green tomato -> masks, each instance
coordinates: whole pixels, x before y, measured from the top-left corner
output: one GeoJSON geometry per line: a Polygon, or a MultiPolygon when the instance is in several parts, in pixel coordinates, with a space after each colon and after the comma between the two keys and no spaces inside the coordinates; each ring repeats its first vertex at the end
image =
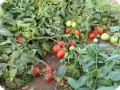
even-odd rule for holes
{"type": "Polygon", "coordinates": [[[66,52],[63,58],[66,59],[68,56],[68,52],[66,52]]]}
{"type": "Polygon", "coordinates": [[[110,39],[110,43],[114,44],[118,43],[119,39],[119,38],[115,36],[111,36],[110,39]]]}
{"type": "Polygon", "coordinates": [[[70,46],[69,49],[71,51],[75,50],[75,46],[70,46]]]}
{"type": "Polygon", "coordinates": [[[104,32],[101,36],[101,39],[104,40],[109,40],[109,36],[110,38],[109,34],[105,33],[104,32]]]}
{"type": "Polygon", "coordinates": [[[72,23],[71,21],[67,21],[66,24],[67,27],[69,27],[73,24],[72,23]]]}
{"type": "Polygon", "coordinates": [[[73,28],[76,27],[76,22],[72,22],[72,26],[73,28]]]}
{"type": "Polygon", "coordinates": [[[31,34],[30,32],[23,32],[22,35],[25,39],[30,39],[32,35],[31,34]]]}

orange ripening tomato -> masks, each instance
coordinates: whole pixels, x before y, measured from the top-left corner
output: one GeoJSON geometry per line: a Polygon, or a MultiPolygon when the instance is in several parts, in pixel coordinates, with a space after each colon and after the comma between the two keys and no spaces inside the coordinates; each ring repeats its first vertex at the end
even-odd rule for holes
{"type": "Polygon", "coordinates": [[[74,30],[74,34],[76,35],[80,35],[80,30],[74,30]]]}

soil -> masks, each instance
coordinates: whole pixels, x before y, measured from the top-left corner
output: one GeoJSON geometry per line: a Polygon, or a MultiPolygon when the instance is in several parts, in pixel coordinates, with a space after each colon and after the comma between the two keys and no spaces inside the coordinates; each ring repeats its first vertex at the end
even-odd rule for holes
{"type": "MultiPolygon", "coordinates": [[[[30,84],[23,87],[21,87],[23,88],[19,90],[30,90],[33,86],[34,88],[34,90],[64,90],[60,87],[57,87],[56,82],[54,79],[52,82],[49,83],[49,84],[44,81],[44,76],[39,76],[41,77],[37,77],[32,80],[30,84]]],[[[60,63],[60,60],[57,58],[56,58],[54,54],[48,54],[44,59],[44,60],[47,64],[52,66],[53,68],[53,72],[55,76],[54,77],[58,74],[57,73],[60,63]]],[[[38,65],[40,66],[38,67],[44,68],[45,67],[42,63],[38,65]]]]}

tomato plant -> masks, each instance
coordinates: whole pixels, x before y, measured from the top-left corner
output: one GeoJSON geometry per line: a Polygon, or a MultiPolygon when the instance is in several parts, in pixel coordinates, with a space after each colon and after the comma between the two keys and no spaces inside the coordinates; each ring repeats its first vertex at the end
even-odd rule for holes
{"type": "MultiPolygon", "coordinates": [[[[66,74],[68,83],[73,89],[88,90],[105,90],[113,88],[119,85],[120,80],[119,75],[119,49],[120,33],[119,35],[120,29],[120,17],[119,13],[117,13],[119,6],[113,6],[109,5],[103,0],[7,0],[7,3],[0,5],[0,65],[0,82],[4,83],[6,87],[10,88],[15,89],[24,84],[29,83],[33,76],[38,76],[41,70],[39,68],[35,68],[34,65],[36,66],[46,54],[52,50],[58,58],[62,59],[63,65],[61,65],[59,71],[59,76],[61,80],[66,74]],[[99,43],[93,43],[98,41],[99,40],[109,40],[109,42],[116,45],[115,49],[109,48],[109,50],[103,45],[100,47],[99,43]],[[56,42],[54,46],[51,49],[51,42],[56,42]],[[93,40],[94,42],[90,42],[89,43],[87,39],[93,40]],[[104,47],[104,49],[101,48],[104,47]]],[[[47,78],[45,78],[46,82],[50,82],[53,78],[51,73],[47,73],[47,78]]],[[[51,71],[51,67],[45,69],[46,73],[47,72],[51,71]]]]}

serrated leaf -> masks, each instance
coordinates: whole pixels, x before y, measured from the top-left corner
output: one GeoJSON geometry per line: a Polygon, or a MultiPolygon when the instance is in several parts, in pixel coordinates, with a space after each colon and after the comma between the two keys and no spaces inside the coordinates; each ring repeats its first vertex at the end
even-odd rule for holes
{"type": "Polygon", "coordinates": [[[61,81],[66,73],[67,69],[66,65],[60,65],[60,66],[58,70],[58,76],[60,79],[61,81]]]}
{"type": "Polygon", "coordinates": [[[42,45],[43,47],[46,51],[50,51],[51,50],[51,46],[47,43],[43,43],[42,45]]]}

